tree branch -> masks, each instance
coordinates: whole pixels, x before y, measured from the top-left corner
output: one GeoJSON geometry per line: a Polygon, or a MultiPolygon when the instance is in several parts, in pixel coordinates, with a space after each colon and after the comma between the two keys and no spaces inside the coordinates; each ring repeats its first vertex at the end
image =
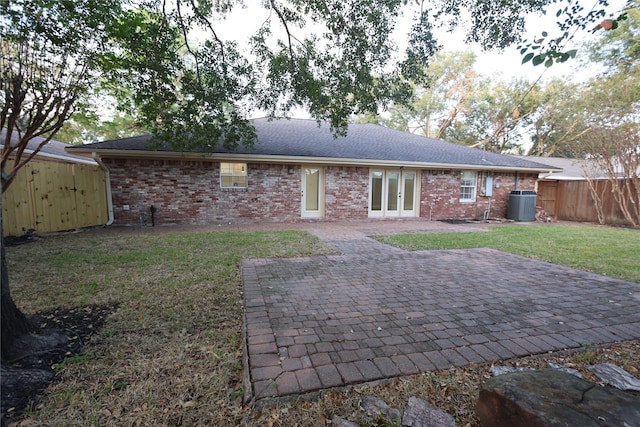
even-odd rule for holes
{"type": "Polygon", "coordinates": [[[176,7],[178,16],[178,20],[180,28],[183,34],[185,46],[190,55],[194,58],[195,65],[196,71],[196,75],[199,86],[202,86],[201,74],[200,73],[199,60],[197,56],[191,48],[188,39],[187,28],[184,21],[181,11],[181,0],[176,0],[176,7]]]}
{"type": "Polygon", "coordinates": [[[218,44],[220,48],[220,52],[222,57],[222,61],[225,66],[225,72],[226,70],[226,58],[224,45],[223,41],[219,38],[210,21],[204,16],[195,3],[194,0],[189,0],[193,10],[196,16],[209,30],[212,34],[215,40],[218,44]]]}
{"type": "Polygon", "coordinates": [[[292,43],[292,35],[290,31],[286,20],[282,13],[276,5],[274,0],[270,0],[270,4],[275,11],[284,27],[287,34],[288,39],[288,43],[290,58],[290,64],[293,69],[294,63],[294,55],[292,43]]]}

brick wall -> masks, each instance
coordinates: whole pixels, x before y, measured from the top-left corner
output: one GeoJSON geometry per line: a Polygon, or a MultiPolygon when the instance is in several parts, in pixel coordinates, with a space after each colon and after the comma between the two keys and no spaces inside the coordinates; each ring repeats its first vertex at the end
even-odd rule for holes
{"type": "Polygon", "coordinates": [[[344,167],[330,166],[325,168],[325,217],[328,219],[366,219],[368,216],[368,201],[369,169],[364,167],[344,167]]]}
{"type": "MultiPolygon", "coordinates": [[[[516,173],[493,173],[493,193],[491,199],[482,195],[487,172],[478,172],[476,202],[460,202],[460,193],[461,171],[457,170],[422,170],[420,217],[429,218],[434,220],[449,219],[483,219],[486,210],[490,209],[490,218],[506,218],[509,193],[516,188],[516,173]]],[[[534,190],[537,174],[518,174],[517,181],[517,189],[534,190]]]]}
{"type": "Polygon", "coordinates": [[[294,221],[300,218],[300,168],[294,168],[294,173],[289,175],[287,165],[248,164],[248,188],[234,189],[220,189],[219,162],[115,159],[103,159],[110,172],[115,223],[128,225],[151,224],[150,206],[156,207],[155,224],[179,224],[202,225],[232,222],[247,222],[259,218],[282,221],[294,221]]]}
{"type": "MultiPolygon", "coordinates": [[[[234,189],[221,189],[219,181],[219,163],[207,161],[112,159],[103,159],[110,172],[115,224],[151,225],[151,205],[156,209],[154,216],[156,225],[177,224],[202,225],[247,222],[262,220],[293,222],[301,220],[301,166],[293,166],[293,173],[289,173],[289,165],[260,164],[248,163],[248,188],[234,189]]],[[[475,202],[467,203],[460,202],[460,171],[435,171],[423,170],[421,182],[420,217],[433,219],[470,218],[482,218],[489,205],[489,199],[481,195],[480,189],[484,183],[484,174],[478,174],[478,195],[475,202]]],[[[326,166],[325,171],[325,218],[329,220],[346,219],[364,219],[368,217],[369,167],[326,166]]],[[[491,217],[505,217],[509,192],[515,188],[515,173],[493,173],[494,185],[491,201],[491,217]]],[[[518,189],[534,189],[536,174],[519,174],[518,189]]]]}

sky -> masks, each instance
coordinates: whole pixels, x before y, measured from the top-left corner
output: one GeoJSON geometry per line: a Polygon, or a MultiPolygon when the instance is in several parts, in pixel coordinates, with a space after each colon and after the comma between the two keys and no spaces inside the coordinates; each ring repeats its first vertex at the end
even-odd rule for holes
{"type": "MultiPolygon", "coordinates": [[[[478,43],[467,44],[463,32],[458,29],[454,34],[450,33],[444,28],[434,30],[437,37],[445,50],[465,50],[471,48],[477,55],[476,71],[489,76],[501,76],[507,80],[513,77],[525,77],[532,81],[537,80],[542,74],[543,80],[553,77],[563,77],[582,82],[599,71],[595,69],[578,69],[579,61],[571,60],[563,64],[555,64],[547,70],[542,64],[534,67],[531,63],[521,64],[522,58],[516,45],[501,51],[484,52],[478,43]]],[[[220,37],[239,41],[245,40],[258,29],[269,16],[269,12],[255,4],[256,0],[246,0],[247,8],[243,9],[237,7],[227,20],[217,23],[220,37]]],[[[548,31],[550,36],[557,32],[555,12],[559,9],[559,4],[552,4],[546,16],[530,15],[527,19],[527,32],[525,38],[529,40],[535,37],[539,37],[543,31],[548,31]]],[[[405,29],[411,26],[411,15],[407,14],[398,23],[397,28],[404,31],[398,31],[397,42],[401,48],[404,44],[405,29]]],[[[581,32],[566,48],[578,48],[580,53],[580,48],[586,39],[588,44],[589,33],[581,32]]],[[[611,0],[607,11],[618,12],[624,6],[625,0],[611,0]]],[[[587,8],[597,5],[598,0],[582,0],[582,4],[587,8]]],[[[274,17],[274,22],[278,20],[274,17]]]]}

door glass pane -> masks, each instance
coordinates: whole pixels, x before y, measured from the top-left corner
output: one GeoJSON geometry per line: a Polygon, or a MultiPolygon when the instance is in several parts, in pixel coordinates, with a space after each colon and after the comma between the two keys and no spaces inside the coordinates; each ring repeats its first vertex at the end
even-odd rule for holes
{"type": "Polygon", "coordinates": [[[319,208],[319,169],[315,169],[307,168],[305,171],[305,178],[306,183],[305,194],[305,209],[308,211],[317,211],[319,208]]]}
{"type": "Polygon", "coordinates": [[[388,197],[387,210],[390,211],[396,211],[398,208],[399,172],[389,172],[387,179],[388,182],[387,187],[387,193],[388,197]]]}
{"type": "Polygon", "coordinates": [[[403,209],[406,211],[412,211],[414,208],[414,194],[415,176],[415,172],[405,172],[404,177],[404,196],[403,209]]]}
{"type": "Polygon", "coordinates": [[[382,209],[383,180],[383,171],[372,171],[371,194],[371,211],[381,211],[382,209]]]}

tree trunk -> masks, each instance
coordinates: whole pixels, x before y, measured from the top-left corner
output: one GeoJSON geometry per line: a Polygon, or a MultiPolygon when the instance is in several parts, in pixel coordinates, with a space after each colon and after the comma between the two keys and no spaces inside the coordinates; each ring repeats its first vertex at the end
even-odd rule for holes
{"type": "MultiPolygon", "coordinates": [[[[8,355],[12,353],[11,348],[18,338],[22,337],[30,332],[30,325],[26,317],[16,306],[10,294],[8,272],[5,254],[4,236],[0,233],[1,273],[1,305],[0,309],[1,335],[1,357],[2,361],[8,360],[8,355]]],[[[3,233],[2,222],[2,204],[0,195],[0,232],[3,233]]]]}

